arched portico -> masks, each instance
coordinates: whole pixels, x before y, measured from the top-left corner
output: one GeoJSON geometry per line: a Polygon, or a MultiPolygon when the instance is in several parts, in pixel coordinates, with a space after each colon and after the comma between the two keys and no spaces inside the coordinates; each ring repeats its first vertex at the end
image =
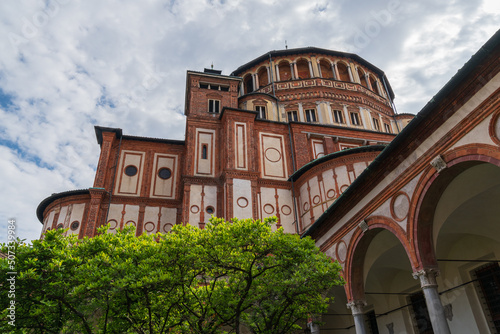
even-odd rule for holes
{"type": "Polygon", "coordinates": [[[500,313],[497,308],[500,303],[500,286],[494,282],[500,281],[500,270],[498,266],[500,255],[500,226],[497,221],[500,216],[500,161],[498,157],[498,149],[488,145],[475,144],[461,147],[444,154],[441,158],[444,164],[439,172],[433,168],[426,171],[417,189],[415,210],[413,218],[409,220],[411,237],[415,244],[417,257],[422,268],[434,268],[440,275],[435,279],[436,291],[440,296],[440,300],[447,323],[452,333],[497,333],[500,329],[500,313]]]}
{"type": "Polygon", "coordinates": [[[364,221],[354,233],[349,246],[344,269],[344,276],[346,280],[346,295],[353,314],[357,334],[368,333],[374,330],[385,327],[401,331],[406,331],[408,327],[412,325],[406,314],[401,315],[401,306],[406,305],[405,292],[409,291],[418,290],[418,283],[411,277],[416,265],[414,253],[403,229],[395,222],[388,218],[380,216],[372,216],[364,221]]]}

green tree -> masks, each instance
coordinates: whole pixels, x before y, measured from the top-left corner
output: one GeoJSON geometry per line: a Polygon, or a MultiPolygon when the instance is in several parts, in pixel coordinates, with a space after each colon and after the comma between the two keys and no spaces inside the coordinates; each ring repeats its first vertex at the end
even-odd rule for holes
{"type": "MultiPolygon", "coordinates": [[[[254,333],[290,333],[311,316],[318,315],[326,309],[328,300],[325,296],[329,288],[343,283],[338,273],[340,268],[317,249],[311,239],[285,234],[282,229],[273,230],[274,218],[262,221],[212,218],[204,230],[189,226],[176,225],[170,234],[143,235],[136,237],[133,228],[107,234],[104,226],[96,237],[78,240],[75,236],[64,237],[62,230],[48,231],[43,240],[38,240],[29,245],[18,241],[15,251],[16,291],[16,328],[8,323],[9,306],[8,289],[0,288],[0,332],[76,333],[239,333],[244,327],[254,333]]],[[[8,259],[1,259],[0,264],[0,282],[5,282],[11,269],[8,259]]],[[[2,245],[2,252],[7,253],[7,245],[2,245]]]]}

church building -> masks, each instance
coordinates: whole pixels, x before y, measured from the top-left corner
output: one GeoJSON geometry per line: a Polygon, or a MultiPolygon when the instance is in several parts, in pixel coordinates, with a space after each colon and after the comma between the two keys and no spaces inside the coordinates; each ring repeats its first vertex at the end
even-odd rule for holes
{"type": "Polygon", "coordinates": [[[500,333],[500,205],[500,32],[497,32],[433,98],[418,114],[396,114],[393,105],[394,93],[384,72],[357,55],[312,47],[271,51],[241,66],[228,76],[215,69],[187,72],[185,100],[186,131],[184,140],[142,137],[124,134],[120,128],[94,127],[101,150],[93,187],[54,194],[41,202],[36,211],[44,233],[49,229],[63,228],[81,238],[94,236],[98,227],[110,223],[110,233],[130,224],[136,226],[137,234],[167,232],[176,224],[190,224],[203,228],[211,216],[261,219],[276,215],[285,232],[312,237],[323,252],[342,265],[346,285],[331,290],[335,301],[319,321],[321,325],[310,323],[309,330],[315,333],[500,333]]]}

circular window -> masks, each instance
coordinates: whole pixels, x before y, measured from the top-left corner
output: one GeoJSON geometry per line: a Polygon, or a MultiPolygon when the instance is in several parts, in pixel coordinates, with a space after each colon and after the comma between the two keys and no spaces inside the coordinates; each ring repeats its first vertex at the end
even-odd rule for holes
{"type": "Polygon", "coordinates": [[[138,170],[136,166],[130,165],[126,167],[124,171],[127,176],[132,176],[136,175],[138,170]]]}
{"type": "Polygon", "coordinates": [[[58,224],[60,225],[57,225],[56,229],[62,229],[63,228],[63,224],[58,224]]]}
{"type": "Polygon", "coordinates": [[[208,206],[206,209],[206,211],[208,214],[212,214],[216,211],[215,210],[212,206],[208,206]]]}
{"type": "Polygon", "coordinates": [[[158,172],[158,176],[162,179],[166,180],[170,178],[171,176],[171,170],[167,168],[161,168],[158,172]]]}
{"type": "Polygon", "coordinates": [[[73,231],[77,230],[79,226],[79,222],[77,221],[73,221],[70,226],[71,230],[73,230],[73,231]]]}

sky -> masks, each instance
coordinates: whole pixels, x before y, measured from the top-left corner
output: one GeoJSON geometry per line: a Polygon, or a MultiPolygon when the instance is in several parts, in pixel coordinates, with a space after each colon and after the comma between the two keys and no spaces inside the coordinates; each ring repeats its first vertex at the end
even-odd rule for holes
{"type": "Polygon", "coordinates": [[[121,128],[124,134],[184,140],[185,125],[184,111],[186,70],[200,71],[213,65],[227,74],[251,60],[272,50],[312,46],[357,54],[384,71],[396,95],[395,104],[399,113],[417,113],[462,66],[500,27],[500,0],[331,0],[171,0],[3,0],[0,5],[0,242],[6,242],[9,220],[14,218],[16,235],[27,241],[39,238],[42,226],[35,213],[38,204],[53,193],[92,187],[99,151],[94,130],[94,125],[121,128]]]}

